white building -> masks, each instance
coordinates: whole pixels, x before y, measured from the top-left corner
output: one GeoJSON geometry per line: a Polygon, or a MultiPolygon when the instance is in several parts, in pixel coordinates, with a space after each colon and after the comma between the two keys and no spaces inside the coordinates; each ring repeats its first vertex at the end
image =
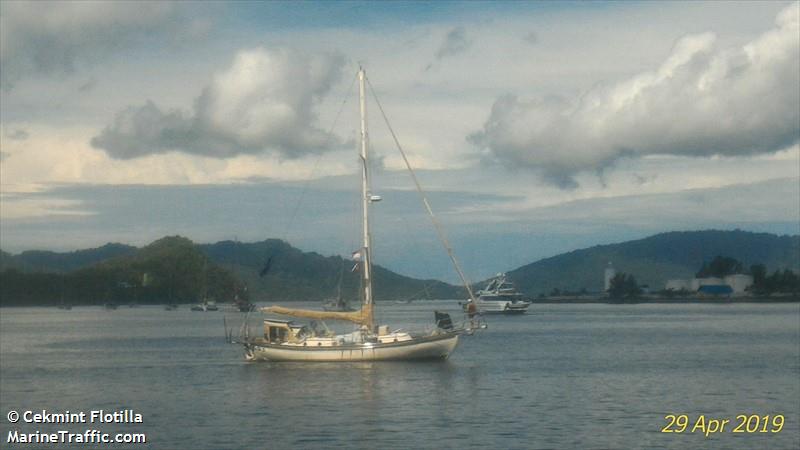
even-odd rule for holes
{"type": "Polygon", "coordinates": [[[747,288],[753,285],[754,281],[752,275],[736,274],[734,275],[729,275],[724,278],[724,283],[730,286],[733,290],[733,294],[740,294],[744,293],[747,288]]]}
{"type": "Polygon", "coordinates": [[[675,291],[686,290],[694,292],[698,291],[703,286],[712,286],[727,285],[731,287],[734,295],[743,294],[748,287],[752,286],[753,282],[753,277],[749,275],[739,274],[726,276],[724,279],[715,277],[686,279],[676,279],[668,280],[665,286],[666,291],[671,289],[675,291]]]}
{"type": "Polygon", "coordinates": [[[679,291],[684,290],[689,291],[692,289],[692,285],[691,280],[683,279],[675,279],[671,280],[668,280],[665,286],[665,290],[670,290],[679,291]]]}
{"type": "Polygon", "coordinates": [[[616,274],[616,272],[611,262],[609,262],[605,270],[604,275],[604,291],[608,292],[611,286],[611,281],[616,274]]]}

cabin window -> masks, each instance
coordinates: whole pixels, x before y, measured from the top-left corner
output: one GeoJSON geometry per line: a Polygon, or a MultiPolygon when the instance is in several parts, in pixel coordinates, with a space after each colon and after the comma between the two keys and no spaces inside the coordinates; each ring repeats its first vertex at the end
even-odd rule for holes
{"type": "Polygon", "coordinates": [[[271,342],[284,342],[287,337],[287,329],[280,327],[269,327],[269,331],[268,340],[271,342]]]}

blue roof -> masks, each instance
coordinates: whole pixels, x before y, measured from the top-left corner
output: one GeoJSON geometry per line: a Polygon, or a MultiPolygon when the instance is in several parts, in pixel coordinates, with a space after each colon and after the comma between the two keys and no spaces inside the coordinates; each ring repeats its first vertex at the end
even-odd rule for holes
{"type": "Polygon", "coordinates": [[[698,289],[698,293],[702,293],[712,295],[728,295],[733,293],[733,289],[728,285],[722,284],[724,285],[706,285],[702,286],[698,289]]]}

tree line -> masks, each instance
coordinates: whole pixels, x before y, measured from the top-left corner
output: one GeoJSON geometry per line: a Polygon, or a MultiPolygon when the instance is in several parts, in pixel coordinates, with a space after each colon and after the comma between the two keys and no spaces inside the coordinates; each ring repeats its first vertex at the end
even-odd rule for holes
{"type": "MultiPolygon", "coordinates": [[[[749,270],[744,269],[744,264],[732,257],[718,255],[709,262],[704,262],[696,274],[696,278],[708,278],[712,277],[722,279],[728,276],[741,274],[753,276],[753,284],[747,290],[754,295],[765,295],[791,293],[796,295],[800,293],[800,275],[788,269],[776,270],[770,275],[764,264],[759,263],[750,266],[749,270]]],[[[643,292],[633,275],[619,272],[610,280],[609,297],[617,299],[631,299],[639,297],[643,292]]],[[[660,292],[666,296],[683,295],[690,295],[689,291],[676,292],[672,290],[665,290],[660,292]]]]}
{"type": "Polygon", "coordinates": [[[206,299],[227,302],[238,296],[244,300],[248,295],[242,283],[228,270],[213,263],[188,239],[176,237],[168,237],[155,242],[132,255],[122,257],[66,273],[29,273],[10,268],[0,273],[0,305],[7,306],[13,305],[100,304],[108,303],[129,304],[192,303],[206,299]]]}

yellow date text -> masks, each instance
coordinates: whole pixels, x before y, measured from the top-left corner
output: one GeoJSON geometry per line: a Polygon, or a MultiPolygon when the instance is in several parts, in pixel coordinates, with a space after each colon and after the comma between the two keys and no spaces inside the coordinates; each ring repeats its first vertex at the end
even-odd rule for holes
{"type": "Polygon", "coordinates": [[[702,414],[692,417],[687,414],[668,414],[664,416],[666,424],[661,430],[662,433],[700,433],[707,437],[717,434],[729,432],[734,433],[778,433],[783,429],[786,417],[782,414],[769,415],[749,414],[739,414],[734,417],[718,417],[702,414]]]}

